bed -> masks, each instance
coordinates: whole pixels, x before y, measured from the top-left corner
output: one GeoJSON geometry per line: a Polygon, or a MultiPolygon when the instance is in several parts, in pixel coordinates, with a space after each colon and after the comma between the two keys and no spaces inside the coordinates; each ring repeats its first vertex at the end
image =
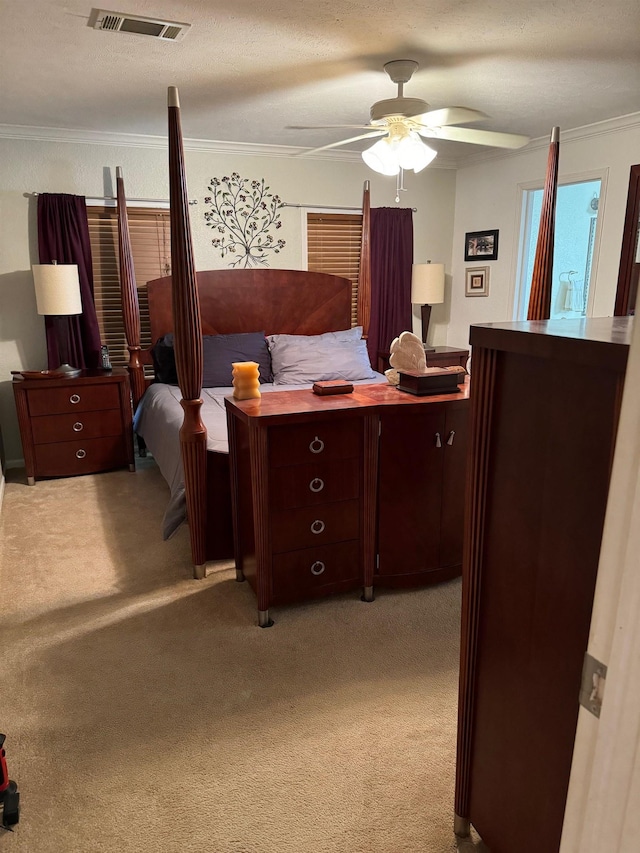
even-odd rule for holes
{"type": "MultiPolygon", "coordinates": [[[[153,363],[152,354],[140,346],[140,317],[128,233],[125,190],[120,168],[117,174],[118,222],[123,316],[130,358],[129,364],[136,430],[143,436],[170,487],[170,501],[162,524],[164,537],[171,535],[187,516],[195,577],[205,577],[205,562],[233,557],[230,481],[224,397],[233,392],[230,386],[202,388],[205,352],[203,342],[207,337],[263,332],[267,335],[318,336],[351,329],[351,282],[347,279],[322,273],[293,270],[261,269],[226,269],[195,272],[193,259],[177,90],[169,89],[169,151],[172,275],[148,283],[149,310],[152,342],[173,334],[178,386],[149,383],[144,374],[144,365],[153,363]],[[171,453],[179,442],[180,454],[171,453]],[[164,421],[154,419],[162,411],[164,421]]],[[[362,281],[368,282],[368,233],[369,189],[366,183],[363,205],[364,229],[359,319],[364,326],[368,321],[368,287],[362,289],[362,281]]],[[[378,382],[386,380],[374,372],[361,381],[378,382]]],[[[261,386],[262,393],[283,388],[269,383],[261,386]]]]}

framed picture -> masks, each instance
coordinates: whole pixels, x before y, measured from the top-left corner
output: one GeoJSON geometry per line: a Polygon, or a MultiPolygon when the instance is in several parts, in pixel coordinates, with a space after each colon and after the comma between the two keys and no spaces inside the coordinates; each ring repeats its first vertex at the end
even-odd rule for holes
{"type": "Polygon", "coordinates": [[[489,267],[478,267],[466,268],[465,273],[465,296],[488,296],[489,278],[489,267]]]}
{"type": "Polygon", "coordinates": [[[487,230],[489,231],[467,232],[465,235],[465,261],[471,261],[475,259],[486,260],[497,260],[498,254],[498,230],[487,230]]]}

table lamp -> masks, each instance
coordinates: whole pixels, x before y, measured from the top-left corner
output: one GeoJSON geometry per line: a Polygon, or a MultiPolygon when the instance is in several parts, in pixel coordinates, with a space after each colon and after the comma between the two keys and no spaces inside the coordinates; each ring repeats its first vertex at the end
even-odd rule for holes
{"type": "Polygon", "coordinates": [[[82,314],[82,306],[77,265],[67,264],[58,264],[55,260],[50,264],[32,265],[38,314],[52,317],[57,346],[61,364],[56,370],[71,378],[81,373],[81,369],[70,366],[68,362],[70,349],[68,316],[82,314]]]}
{"type": "Polygon", "coordinates": [[[433,264],[429,261],[424,264],[412,264],[411,303],[421,305],[422,325],[422,340],[426,351],[432,351],[436,348],[427,345],[427,336],[432,304],[444,303],[445,275],[444,264],[433,264]]]}

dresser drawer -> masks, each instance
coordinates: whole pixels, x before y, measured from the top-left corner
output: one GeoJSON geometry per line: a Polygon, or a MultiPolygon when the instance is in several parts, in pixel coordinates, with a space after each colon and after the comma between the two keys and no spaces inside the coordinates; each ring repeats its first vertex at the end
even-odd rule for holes
{"type": "Polygon", "coordinates": [[[276,511],[272,514],[272,549],[274,553],[290,551],[358,538],[360,526],[359,520],[360,510],[359,501],[353,500],[292,510],[276,511]]]}
{"type": "Polygon", "coordinates": [[[269,455],[271,467],[277,467],[301,464],[315,460],[328,460],[343,459],[358,456],[362,439],[362,420],[358,418],[346,418],[329,422],[322,421],[310,424],[299,424],[291,426],[273,427],[269,432],[269,455]]]}
{"type": "Polygon", "coordinates": [[[32,389],[28,392],[28,406],[31,417],[42,415],[70,413],[82,411],[90,411],[120,408],[120,399],[118,386],[114,384],[88,384],[84,382],[76,385],[54,388],[32,389]]]}
{"type": "Polygon", "coordinates": [[[357,586],[361,576],[358,540],[354,540],[276,555],[273,560],[272,577],[272,593],[274,600],[283,601],[294,600],[307,595],[321,594],[330,594],[337,585],[357,586]]]}
{"type": "Polygon", "coordinates": [[[35,447],[36,468],[38,476],[65,476],[90,473],[126,465],[128,461],[127,446],[123,435],[39,445],[35,447]]]}
{"type": "Polygon", "coordinates": [[[31,422],[34,444],[43,444],[54,442],[73,441],[120,435],[123,429],[121,412],[117,409],[110,409],[105,411],[85,412],[78,412],[68,415],[64,414],[34,417],[31,422]]]}
{"type": "Polygon", "coordinates": [[[332,461],[315,461],[309,464],[277,468],[271,471],[269,476],[270,486],[270,502],[274,509],[296,508],[306,506],[349,500],[359,497],[360,481],[359,461],[357,457],[332,461]]]}

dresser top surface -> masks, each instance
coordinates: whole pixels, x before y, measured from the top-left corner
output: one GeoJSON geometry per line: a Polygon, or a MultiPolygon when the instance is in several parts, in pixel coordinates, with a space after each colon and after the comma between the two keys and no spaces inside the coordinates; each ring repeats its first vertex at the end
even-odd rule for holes
{"type": "Polygon", "coordinates": [[[469,395],[469,382],[468,377],[458,393],[433,395],[420,397],[400,390],[395,386],[386,383],[355,386],[354,391],[346,394],[326,395],[318,395],[309,389],[295,389],[271,392],[258,398],[240,401],[230,397],[225,398],[226,408],[246,418],[265,419],[291,415],[320,414],[331,412],[346,412],[367,409],[373,410],[392,406],[423,405],[438,403],[467,402],[469,395]]]}
{"type": "Polygon", "coordinates": [[[609,317],[575,320],[555,320],[481,324],[470,326],[470,341],[474,351],[479,348],[557,361],[602,367],[625,372],[634,317],[609,317]]]}
{"type": "Polygon", "coordinates": [[[471,327],[472,344],[475,337],[483,335],[483,330],[489,330],[530,334],[547,337],[554,337],[615,344],[630,345],[633,317],[602,317],[596,318],[527,321],[496,323],[476,324],[471,327]]]}

